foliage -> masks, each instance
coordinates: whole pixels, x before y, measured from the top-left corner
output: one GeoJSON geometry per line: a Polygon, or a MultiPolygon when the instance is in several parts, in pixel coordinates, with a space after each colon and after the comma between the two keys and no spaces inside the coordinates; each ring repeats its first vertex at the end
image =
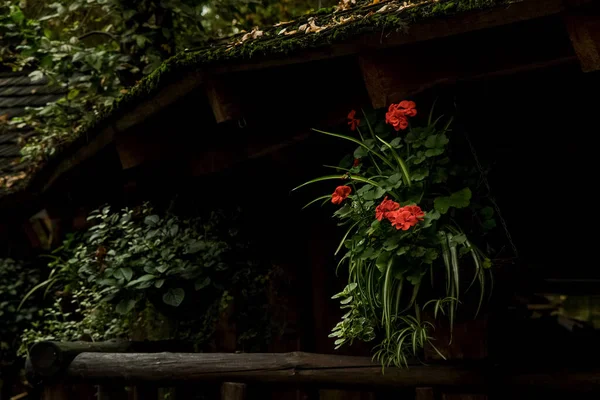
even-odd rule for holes
{"type": "Polygon", "coordinates": [[[113,213],[108,206],[91,213],[88,219],[93,225],[82,235],[69,237],[61,248],[53,253],[49,278],[36,287],[49,293],[51,288],[60,289],[53,307],[44,311],[44,320],[24,333],[24,347],[32,341],[50,338],[69,340],[84,338],[91,340],[104,340],[116,337],[140,337],[144,339],[161,339],[168,338],[191,339],[200,345],[210,338],[220,315],[239,294],[238,315],[240,324],[268,336],[271,329],[263,307],[261,317],[257,317],[253,306],[265,303],[265,284],[270,276],[261,263],[251,257],[247,250],[247,244],[236,229],[223,229],[225,217],[214,211],[208,219],[182,219],[170,214],[162,216],[154,213],[148,204],[134,210],[126,209],[113,213]]]}
{"type": "Polygon", "coordinates": [[[19,308],[19,303],[24,293],[28,291],[40,281],[39,272],[35,269],[27,266],[24,263],[5,258],[0,260],[0,366],[3,367],[10,364],[14,359],[20,335],[24,328],[37,319],[38,308],[33,298],[28,301],[19,308]]]}
{"type": "MultiPolygon", "coordinates": [[[[391,105],[385,120],[366,114],[361,122],[351,112],[348,123],[351,129],[356,128],[356,136],[318,131],[358,146],[352,155],[343,159],[339,167],[332,167],[337,173],[312,180],[300,186],[333,180],[341,180],[346,184],[338,187],[332,195],[315,199],[342,205],[333,213],[340,225],[348,227],[336,253],[345,251],[339,265],[348,265],[349,282],[343,292],[333,297],[341,299],[342,308],[348,311],[332,331],[336,347],[351,343],[355,340],[368,341],[378,339],[375,356],[384,365],[406,366],[409,357],[418,357],[422,348],[428,343],[435,349],[430,334],[433,323],[421,317],[421,310],[427,305],[436,317],[441,313],[447,313],[451,326],[462,294],[461,287],[470,265],[474,274],[470,287],[477,281],[479,288],[479,304],[483,301],[486,283],[486,274],[491,262],[472,242],[466,234],[484,231],[472,216],[477,207],[471,208],[471,189],[464,186],[465,171],[452,163],[449,156],[450,120],[441,117],[433,119],[433,109],[423,126],[410,126],[409,121],[417,112],[412,101],[391,105]],[[432,282],[424,299],[420,290],[428,280],[432,282]],[[388,124],[393,126],[399,134],[393,133],[388,124]]],[[[490,220],[494,215],[486,208],[484,213],[490,220]]]]}

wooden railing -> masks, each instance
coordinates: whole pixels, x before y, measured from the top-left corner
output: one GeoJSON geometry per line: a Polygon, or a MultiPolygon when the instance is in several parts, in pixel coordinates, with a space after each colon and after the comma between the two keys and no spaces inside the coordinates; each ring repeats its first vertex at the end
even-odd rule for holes
{"type": "Polygon", "coordinates": [[[59,389],[52,390],[52,399],[65,399],[56,395],[62,384],[133,385],[165,386],[198,383],[212,383],[235,382],[222,387],[222,399],[245,399],[245,384],[270,384],[327,387],[362,387],[374,390],[381,388],[459,388],[479,392],[525,388],[531,390],[600,391],[600,368],[566,369],[511,367],[479,363],[458,365],[454,364],[416,365],[405,368],[385,368],[368,358],[295,352],[291,353],[242,353],[238,354],[198,353],[138,352],[148,345],[127,342],[101,343],[64,343],[42,342],[32,348],[30,354],[30,373],[41,377],[48,387],[58,384],[59,389]]]}

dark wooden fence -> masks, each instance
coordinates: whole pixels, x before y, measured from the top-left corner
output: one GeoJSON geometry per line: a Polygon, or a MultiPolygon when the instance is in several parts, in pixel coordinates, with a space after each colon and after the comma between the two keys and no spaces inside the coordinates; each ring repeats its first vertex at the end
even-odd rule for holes
{"type": "Polygon", "coordinates": [[[139,352],[143,349],[151,349],[148,345],[127,342],[91,343],[63,343],[43,342],[34,346],[30,352],[29,373],[40,378],[44,386],[44,400],[59,400],[85,397],[86,386],[100,385],[99,399],[121,398],[110,394],[109,387],[130,386],[134,399],[157,398],[156,390],[151,388],[187,385],[199,383],[222,384],[220,395],[222,399],[246,399],[246,384],[284,385],[344,388],[354,387],[372,390],[383,388],[401,389],[414,388],[417,394],[423,393],[424,388],[451,389],[480,393],[530,390],[595,392],[600,390],[600,368],[533,368],[476,363],[459,365],[454,364],[414,365],[407,368],[384,368],[369,358],[305,353],[242,353],[238,354],[202,353],[139,352]]]}

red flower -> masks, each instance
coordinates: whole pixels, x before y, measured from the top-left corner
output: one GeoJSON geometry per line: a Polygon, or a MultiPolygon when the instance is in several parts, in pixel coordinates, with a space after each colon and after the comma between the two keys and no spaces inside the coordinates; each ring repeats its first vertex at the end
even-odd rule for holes
{"type": "Polygon", "coordinates": [[[405,206],[404,208],[408,211],[415,217],[419,219],[422,219],[425,215],[425,214],[420,207],[415,205],[410,205],[412,206],[405,206]]]}
{"type": "Polygon", "coordinates": [[[421,221],[425,214],[418,206],[405,206],[395,211],[388,213],[387,217],[391,223],[396,229],[405,231],[416,225],[421,221]]]}
{"type": "Polygon", "coordinates": [[[393,126],[396,131],[405,130],[408,126],[408,120],[396,110],[397,111],[388,112],[386,115],[386,123],[387,123],[393,126]]]}
{"type": "Polygon", "coordinates": [[[356,158],[355,158],[353,162],[353,167],[358,167],[360,164],[360,159],[356,158]]]}
{"type": "Polygon", "coordinates": [[[404,100],[397,104],[392,104],[390,105],[386,114],[386,123],[392,125],[396,131],[403,130],[408,127],[408,121],[407,117],[412,117],[417,114],[416,105],[414,102],[404,100]]]}
{"type": "Polygon", "coordinates": [[[357,119],[355,118],[356,112],[355,110],[351,110],[347,117],[348,119],[348,124],[350,128],[352,131],[356,130],[356,129],[360,123],[360,119],[357,119]]]}
{"type": "Polygon", "coordinates": [[[338,186],[332,195],[332,200],[331,200],[333,204],[340,204],[350,195],[351,191],[351,187],[347,186],[338,186]]]}
{"type": "Polygon", "coordinates": [[[415,102],[411,101],[403,100],[405,101],[402,101],[397,105],[399,110],[403,112],[405,116],[409,117],[413,117],[417,115],[416,105],[415,102]]]}
{"type": "Polygon", "coordinates": [[[400,208],[400,204],[391,200],[388,200],[387,196],[386,196],[379,206],[376,207],[376,219],[380,221],[384,218],[388,218],[389,213],[397,210],[400,208]]]}

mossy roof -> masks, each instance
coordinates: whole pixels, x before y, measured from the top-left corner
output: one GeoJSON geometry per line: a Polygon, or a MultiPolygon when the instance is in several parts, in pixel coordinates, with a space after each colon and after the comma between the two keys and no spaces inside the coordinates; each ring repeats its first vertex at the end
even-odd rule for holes
{"type": "MultiPolygon", "coordinates": [[[[184,73],[199,70],[218,64],[243,64],[247,62],[258,62],[276,57],[286,57],[306,50],[329,46],[349,40],[365,34],[380,32],[400,32],[410,29],[410,25],[421,21],[438,18],[443,18],[470,11],[484,10],[496,7],[522,2],[522,0],[427,0],[416,2],[409,2],[397,0],[382,1],[374,0],[342,0],[348,7],[324,9],[290,22],[286,22],[262,29],[256,29],[250,32],[244,32],[228,38],[213,41],[200,48],[189,49],[165,61],[162,65],[119,98],[114,104],[99,111],[91,123],[80,128],[78,139],[56,152],[52,159],[40,167],[36,173],[32,173],[27,179],[31,184],[33,178],[40,182],[39,172],[57,165],[65,151],[83,146],[109,122],[140,102],[158,92],[166,85],[180,78],[184,73]]],[[[34,190],[37,185],[18,185],[34,190]]]]}

